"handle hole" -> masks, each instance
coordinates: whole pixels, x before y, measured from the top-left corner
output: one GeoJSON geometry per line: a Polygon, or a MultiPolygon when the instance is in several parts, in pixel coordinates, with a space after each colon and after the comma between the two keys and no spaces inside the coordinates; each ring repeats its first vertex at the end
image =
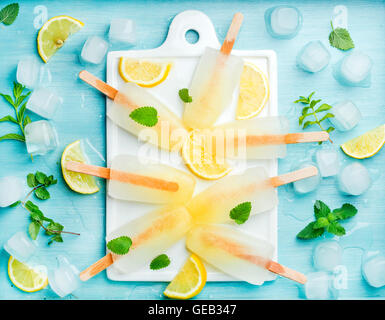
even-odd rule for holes
{"type": "Polygon", "coordinates": [[[196,30],[190,29],[185,33],[185,37],[188,43],[189,42],[191,44],[196,44],[199,40],[200,37],[198,32],[196,30]]]}

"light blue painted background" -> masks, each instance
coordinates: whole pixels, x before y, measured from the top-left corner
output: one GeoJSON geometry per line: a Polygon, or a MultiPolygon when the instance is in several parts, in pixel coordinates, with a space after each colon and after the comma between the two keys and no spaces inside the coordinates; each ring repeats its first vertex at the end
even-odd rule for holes
{"type": "MultiPolygon", "coordinates": [[[[305,95],[316,89],[318,97],[331,104],[349,98],[356,102],[364,116],[358,127],[347,133],[333,133],[333,139],[337,145],[367,130],[385,122],[385,59],[384,40],[385,3],[381,1],[295,1],[304,18],[303,27],[298,36],[291,40],[275,40],[268,35],[265,29],[263,15],[265,10],[273,5],[270,1],[83,1],[58,1],[21,1],[20,15],[11,27],[0,27],[0,92],[10,93],[18,60],[26,55],[36,55],[35,41],[38,31],[33,27],[35,5],[45,5],[48,9],[48,17],[65,14],[78,18],[85,23],[85,27],[69,41],[49,63],[53,78],[52,86],[61,92],[65,102],[58,114],[55,122],[60,138],[60,146],[57,151],[47,157],[37,157],[32,164],[21,142],[0,142],[0,176],[13,174],[23,176],[32,171],[39,170],[55,174],[59,179],[59,185],[50,189],[53,199],[39,204],[45,213],[62,223],[67,230],[80,232],[82,236],[64,236],[64,243],[46,247],[47,237],[41,235],[39,241],[42,248],[41,261],[50,266],[54,265],[56,254],[67,254],[80,270],[104,255],[105,213],[105,197],[104,190],[93,196],[84,196],[73,193],[66,187],[60,173],[59,160],[64,147],[69,143],[80,138],[88,138],[93,145],[104,154],[105,150],[105,100],[99,93],[77,81],[77,73],[82,69],[77,57],[83,43],[89,35],[102,35],[107,31],[110,19],[114,17],[125,17],[135,19],[137,26],[138,42],[135,49],[147,49],[157,47],[164,41],[170,21],[179,12],[189,9],[202,10],[212,19],[219,37],[222,42],[234,11],[242,11],[246,17],[235,47],[239,49],[275,49],[278,55],[279,85],[279,113],[289,115],[293,131],[298,129],[296,121],[300,109],[291,102],[299,95],[305,95]],[[349,29],[356,46],[369,54],[374,62],[371,88],[347,88],[340,85],[332,78],[330,65],[326,70],[314,75],[304,73],[295,67],[295,55],[307,41],[320,39],[326,46],[330,27],[329,23],[333,8],[337,4],[347,5],[349,12],[349,29]]],[[[336,189],[334,179],[324,179],[321,186],[316,192],[294,202],[290,188],[280,188],[279,193],[279,262],[306,273],[313,271],[311,263],[311,252],[315,242],[299,242],[294,236],[313,216],[312,206],[315,199],[321,199],[334,208],[347,201],[356,205],[359,211],[355,221],[368,222],[373,226],[374,249],[385,251],[385,191],[382,175],[365,195],[355,198],[344,197],[336,189]],[[290,214],[296,215],[300,218],[294,219],[290,214]]],[[[242,283],[209,283],[198,297],[206,299],[298,299],[298,288],[293,282],[280,278],[274,282],[258,287],[242,283]]],[[[106,275],[102,273],[81,287],[76,293],[76,297],[83,299],[160,299],[167,283],[120,283],[107,280],[106,275]]],[[[343,298],[384,298],[384,291],[371,288],[362,280],[360,273],[361,249],[348,249],[345,253],[343,262],[349,266],[349,276],[348,289],[340,291],[343,298]]],[[[0,254],[0,299],[56,299],[55,295],[48,289],[32,294],[26,294],[13,287],[6,274],[8,255],[2,250],[0,254]]],[[[27,212],[18,209],[0,209],[0,245],[17,231],[26,229],[29,222],[27,212]]],[[[316,145],[290,146],[287,158],[280,161],[279,171],[284,172],[290,170],[292,163],[305,157],[316,145]]],[[[361,162],[372,169],[382,173],[385,154],[383,149],[377,156],[361,162]]],[[[332,64],[345,54],[331,47],[332,64]]],[[[104,66],[90,70],[100,77],[105,78],[104,66]]],[[[0,117],[8,113],[7,105],[0,100],[0,117]]],[[[13,126],[1,123],[0,135],[9,131],[13,126]]],[[[0,1],[0,7],[6,6],[10,1],[0,1]]],[[[291,3],[278,1],[273,4],[291,3]]]]}

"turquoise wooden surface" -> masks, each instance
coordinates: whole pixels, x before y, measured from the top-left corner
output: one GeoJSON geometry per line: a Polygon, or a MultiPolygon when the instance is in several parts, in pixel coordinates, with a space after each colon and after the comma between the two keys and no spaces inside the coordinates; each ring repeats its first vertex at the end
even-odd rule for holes
{"type": "MultiPolygon", "coordinates": [[[[105,98],[77,80],[77,74],[82,68],[78,60],[78,54],[85,39],[90,35],[103,35],[107,32],[110,19],[114,17],[126,17],[134,19],[137,25],[138,44],[133,49],[145,49],[157,47],[164,41],[170,21],[179,12],[189,9],[202,10],[212,19],[220,40],[223,39],[233,13],[238,10],[245,14],[244,24],[236,44],[238,49],[272,49],[277,52],[279,72],[279,113],[289,115],[293,130],[298,130],[297,121],[299,108],[291,102],[300,95],[308,94],[315,89],[318,97],[331,104],[347,98],[356,102],[364,116],[359,125],[348,133],[333,133],[333,139],[336,145],[385,122],[385,42],[385,3],[381,1],[299,1],[293,2],[303,13],[303,27],[298,36],[291,40],[277,40],[270,37],[265,30],[263,15],[265,10],[273,5],[271,1],[81,1],[58,1],[21,1],[20,13],[15,23],[8,27],[0,26],[0,92],[7,93],[11,91],[18,60],[27,55],[37,55],[35,40],[37,33],[33,23],[39,21],[34,10],[37,6],[46,6],[49,17],[65,14],[78,18],[85,23],[85,27],[69,41],[49,63],[53,78],[52,87],[59,91],[65,101],[55,120],[60,140],[60,146],[56,152],[44,157],[36,157],[32,163],[26,152],[24,145],[18,142],[0,142],[0,176],[11,175],[23,176],[36,170],[41,170],[59,177],[59,184],[50,189],[53,199],[39,204],[45,213],[63,224],[67,230],[80,232],[82,236],[64,236],[64,243],[46,246],[47,237],[40,236],[39,241],[41,249],[40,260],[49,266],[55,265],[55,255],[67,254],[80,270],[104,255],[105,251],[105,189],[93,196],[84,196],[73,193],[66,186],[61,176],[59,161],[61,153],[66,145],[80,138],[87,139],[104,155],[105,151],[105,98]],[[349,30],[357,48],[369,54],[374,62],[371,88],[349,88],[339,85],[331,75],[331,66],[345,54],[329,46],[332,57],[331,65],[323,71],[313,75],[302,72],[295,67],[295,57],[298,51],[307,41],[320,39],[326,46],[332,11],[337,4],[347,5],[349,15],[349,30]]],[[[344,197],[337,191],[334,179],[323,179],[321,186],[316,192],[301,198],[293,198],[290,188],[280,188],[279,193],[279,262],[306,273],[313,271],[311,253],[316,241],[305,242],[296,240],[295,236],[313,217],[312,207],[314,200],[321,199],[334,208],[351,201],[360,210],[354,221],[367,222],[373,227],[373,249],[385,251],[385,190],[382,173],[385,154],[383,149],[377,156],[363,161],[378,177],[373,186],[367,193],[359,197],[344,197]]],[[[281,277],[277,280],[259,287],[237,282],[225,283],[208,283],[199,297],[205,299],[298,299],[298,288],[294,283],[281,277]]],[[[82,286],[71,299],[160,299],[167,283],[121,283],[109,281],[104,272],[82,286]]],[[[358,249],[347,249],[342,260],[348,267],[348,288],[341,291],[341,298],[385,298],[384,290],[370,288],[361,277],[360,268],[362,251],[358,249]]],[[[33,294],[24,293],[13,287],[7,276],[8,255],[3,249],[0,253],[0,299],[57,299],[49,288],[33,294]]],[[[16,231],[26,230],[29,221],[28,216],[22,208],[0,210],[0,246],[16,231]]],[[[295,162],[313,152],[317,144],[290,146],[287,157],[278,164],[280,172],[287,172],[295,162]]],[[[89,69],[101,78],[105,77],[105,66],[89,69]]],[[[0,135],[16,128],[3,122],[0,126],[0,135]]],[[[0,100],[0,117],[7,114],[10,109],[0,100]]],[[[0,6],[4,6],[11,1],[1,1],[0,6]]],[[[95,162],[103,163],[96,155],[95,162]]],[[[350,160],[340,152],[345,161],[350,160]]],[[[291,3],[278,1],[274,4],[291,3]]],[[[33,120],[39,119],[32,114],[33,120]]]]}

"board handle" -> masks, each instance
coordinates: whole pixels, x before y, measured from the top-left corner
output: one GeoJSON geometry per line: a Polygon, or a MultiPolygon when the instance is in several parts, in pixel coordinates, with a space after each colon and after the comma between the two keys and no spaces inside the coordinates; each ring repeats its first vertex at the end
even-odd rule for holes
{"type": "Polygon", "coordinates": [[[109,252],[108,254],[96,262],[86,269],[80,273],[79,277],[81,281],[86,281],[90,279],[113,264],[114,263],[111,252],[110,254],[109,252]]]}
{"type": "Polygon", "coordinates": [[[299,272],[284,266],[278,263],[270,260],[267,266],[267,270],[274,273],[294,281],[300,283],[300,284],[304,284],[308,281],[305,275],[299,272]]]}
{"type": "Polygon", "coordinates": [[[278,176],[270,178],[270,184],[274,187],[278,187],[287,184],[310,177],[314,176],[318,174],[318,169],[314,166],[310,166],[308,167],[299,169],[299,170],[294,171],[278,176]]]}
{"type": "Polygon", "coordinates": [[[230,55],[236,39],[243,21],[243,14],[239,12],[235,13],[233,17],[232,22],[229,28],[225,39],[221,47],[220,51],[225,55],[230,55]]]}
{"type": "Polygon", "coordinates": [[[99,91],[104,94],[111,99],[114,100],[118,92],[118,90],[112,87],[92,74],[85,70],[81,70],[79,74],[79,78],[90,85],[95,88],[99,91]]]}

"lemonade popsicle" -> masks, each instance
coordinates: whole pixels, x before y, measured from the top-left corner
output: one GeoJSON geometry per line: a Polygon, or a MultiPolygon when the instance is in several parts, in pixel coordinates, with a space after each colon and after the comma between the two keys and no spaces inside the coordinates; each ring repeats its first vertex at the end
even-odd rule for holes
{"type": "Polygon", "coordinates": [[[278,204],[278,199],[275,187],[279,186],[311,176],[316,175],[318,171],[316,167],[312,166],[275,177],[269,177],[266,171],[263,167],[254,167],[246,169],[243,174],[226,176],[198,194],[187,203],[187,208],[192,216],[194,224],[205,223],[222,223],[231,221],[230,212],[236,206],[244,202],[251,202],[251,215],[264,212],[273,208],[278,204]]]}
{"type": "Polygon", "coordinates": [[[88,72],[84,70],[79,73],[79,77],[84,81],[97,89],[113,100],[114,103],[107,109],[107,115],[115,124],[127,131],[139,137],[139,139],[144,140],[163,149],[171,151],[178,151],[182,146],[187,134],[182,121],[161,102],[144,88],[132,83],[127,83],[123,84],[119,91],[117,90],[88,72]],[[130,116],[131,112],[136,109],[145,106],[153,107],[157,110],[158,120],[157,124],[151,127],[147,127],[136,122],[130,116]]]}
{"type": "Polygon", "coordinates": [[[264,240],[250,235],[236,228],[225,225],[215,225],[200,225],[195,227],[187,234],[186,243],[187,248],[207,262],[226,273],[236,278],[255,285],[261,285],[266,281],[274,280],[274,274],[278,274],[303,284],[306,282],[306,277],[300,273],[283,266],[272,260],[274,253],[274,247],[268,242],[264,240]]]}
{"type": "Polygon", "coordinates": [[[118,155],[111,161],[111,168],[100,167],[72,161],[66,163],[66,169],[72,171],[100,177],[108,179],[108,184],[107,188],[109,196],[113,198],[122,200],[162,204],[171,203],[184,203],[191,198],[195,188],[196,180],[191,174],[164,164],[150,162],[150,160],[142,161],[135,156],[129,155],[118,155]]]}
{"type": "Polygon", "coordinates": [[[183,207],[165,207],[151,212],[143,216],[129,222],[107,235],[107,242],[116,238],[123,236],[127,236],[131,238],[132,244],[129,252],[125,255],[117,255],[110,252],[104,257],[85,270],[80,275],[80,280],[86,281],[113,264],[118,270],[124,273],[128,273],[133,272],[143,267],[149,268],[150,262],[157,256],[163,253],[174,244],[185,236],[191,225],[191,218],[187,210],[183,207]]]}
{"type": "Polygon", "coordinates": [[[237,35],[243,20],[243,15],[237,12],[234,17],[224,42],[220,50],[213,49],[207,47],[198,64],[193,76],[189,92],[192,98],[192,103],[185,103],[183,119],[185,125],[190,128],[204,128],[211,127],[219,117],[223,110],[231,104],[233,95],[240,80],[243,69],[243,59],[239,57],[230,55],[233,46],[237,35]]]}

